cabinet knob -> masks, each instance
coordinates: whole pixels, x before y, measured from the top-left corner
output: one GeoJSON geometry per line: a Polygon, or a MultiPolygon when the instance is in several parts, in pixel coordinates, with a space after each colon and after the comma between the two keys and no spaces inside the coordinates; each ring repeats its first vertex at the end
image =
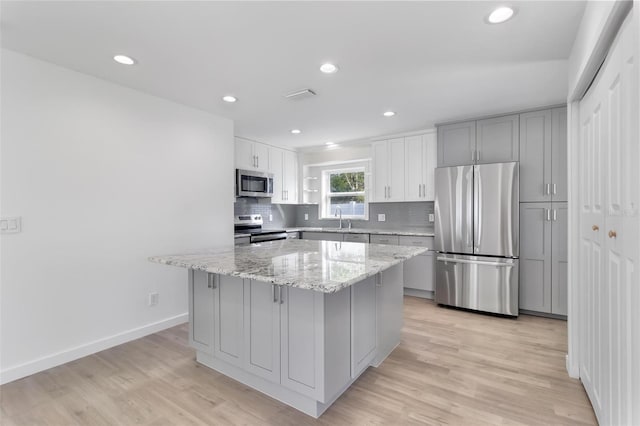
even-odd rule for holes
{"type": "Polygon", "coordinates": [[[610,230],[608,233],[609,238],[616,238],[617,236],[617,234],[615,230],[610,230]]]}
{"type": "Polygon", "coordinates": [[[599,231],[599,226],[595,225],[593,225],[592,228],[593,231],[599,231]]]}

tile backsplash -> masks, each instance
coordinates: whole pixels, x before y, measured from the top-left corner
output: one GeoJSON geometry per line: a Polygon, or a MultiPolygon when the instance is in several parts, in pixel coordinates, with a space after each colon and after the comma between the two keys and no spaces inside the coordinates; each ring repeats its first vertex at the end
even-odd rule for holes
{"type": "MultiPolygon", "coordinates": [[[[234,204],[234,215],[251,214],[262,214],[265,228],[312,227],[338,227],[338,219],[318,219],[318,205],[314,204],[297,205],[277,204],[271,204],[269,199],[263,198],[237,198],[234,204]],[[309,216],[305,221],[305,214],[309,216]]],[[[392,229],[421,229],[432,232],[434,224],[428,220],[430,214],[434,212],[434,202],[399,202],[395,203],[369,203],[369,220],[353,220],[353,228],[392,229]],[[378,222],[378,214],[384,214],[386,217],[384,222],[378,222]]]]}

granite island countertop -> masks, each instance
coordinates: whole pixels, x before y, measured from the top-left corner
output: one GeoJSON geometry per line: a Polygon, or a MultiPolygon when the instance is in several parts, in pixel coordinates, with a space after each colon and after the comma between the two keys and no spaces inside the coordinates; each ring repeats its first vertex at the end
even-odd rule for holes
{"type": "Polygon", "coordinates": [[[408,259],[426,252],[428,248],[387,245],[291,239],[218,249],[202,250],[180,254],[150,257],[149,260],[153,262],[225,275],[258,280],[276,284],[328,293],[334,293],[398,264],[408,259]]]}

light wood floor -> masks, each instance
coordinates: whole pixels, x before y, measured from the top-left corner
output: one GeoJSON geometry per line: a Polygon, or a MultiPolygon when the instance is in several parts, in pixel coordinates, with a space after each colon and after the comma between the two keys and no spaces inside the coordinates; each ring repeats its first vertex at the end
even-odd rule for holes
{"type": "Polygon", "coordinates": [[[586,395],[579,382],[568,377],[565,369],[566,323],[562,321],[526,316],[513,320],[442,308],[422,299],[406,297],[402,343],[379,368],[369,368],[359,379],[318,421],[196,363],[194,350],[187,346],[187,325],[182,325],[16,381],[0,387],[0,422],[3,426],[20,425],[184,424],[252,424],[297,425],[316,424],[455,424],[459,425],[508,424],[595,424],[596,420],[586,395]]]}

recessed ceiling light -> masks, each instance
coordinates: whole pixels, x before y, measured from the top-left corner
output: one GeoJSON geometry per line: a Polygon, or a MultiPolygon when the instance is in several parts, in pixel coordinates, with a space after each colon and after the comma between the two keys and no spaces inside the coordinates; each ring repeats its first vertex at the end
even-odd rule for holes
{"type": "Polygon", "coordinates": [[[233,103],[237,101],[237,98],[233,96],[229,95],[225,95],[227,96],[223,96],[222,100],[226,102],[233,103]]]}
{"type": "Polygon", "coordinates": [[[301,130],[297,129],[292,129],[290,132],[293,134],[300,134],[301,132],[301,130]]]}
{"type": "Polygon", "coordinates": [[[499,7],[491,13],[487,19],[489,23],[494,24],[502,23],[510,19],[514,14],[514,10],[509,7],[499,7]]]}
{"type": "Polygon", "coordinates": [[[326,64],[322,64],[320,68],[321,72],[331,74],[329,73],[333,73],[337,72],[338,68],[334,64],[328,63],[324,63],[326,64]]]}
{"type": "Polygon", "coordinates": [[[395,112],[391,111],[387,111],[382,114],[386,117],[391,117],[395,115],[395,112]]]}
{"type": "Polygon", "coordinates": [[[124,55],[116,55],[112,58],[117,62],[124,65],[133,65],[137,62],[134,59],[128,56],[124,55]]]}
{"type": "Polygon", "coordinates": [[[330,141],[325,143],[325,144],[329,146],[335,145],[335,143],[330,141]]]}

